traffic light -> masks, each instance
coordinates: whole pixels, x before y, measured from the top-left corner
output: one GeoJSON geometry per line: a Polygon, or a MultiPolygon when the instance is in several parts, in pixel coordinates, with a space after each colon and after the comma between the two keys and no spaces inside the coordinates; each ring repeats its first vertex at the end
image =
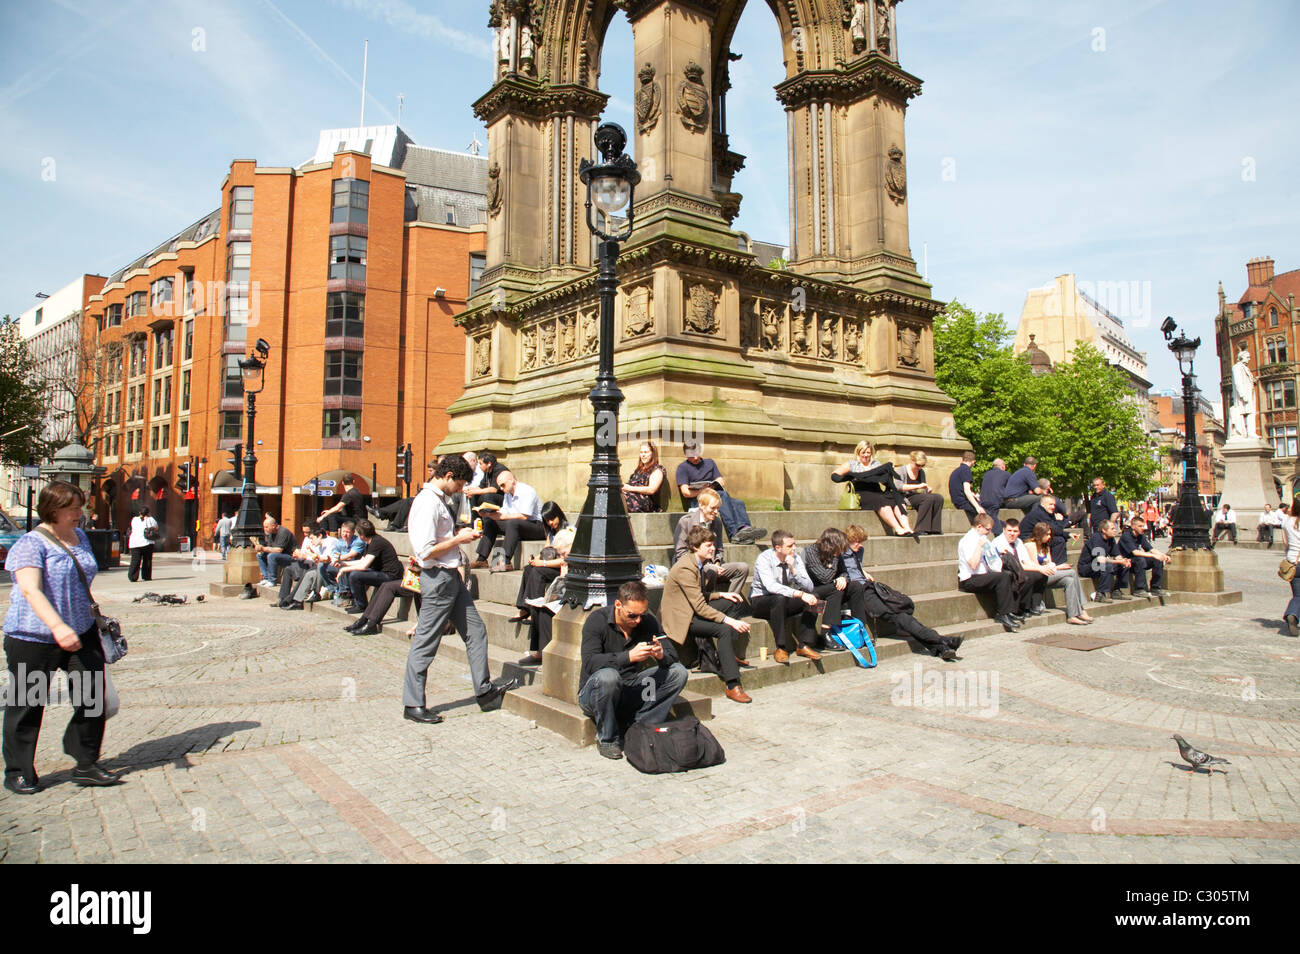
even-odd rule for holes
{"type": "Polygon", "coordinates": [[[242,454],[243,444],[237,442],[230,451],[230,462],[232,471],[236,480],[243,480],[242,469],[243,465],[242,460],[242,454]]]}
{"type": "Polygon", "coordinates": [[[407,459],[403,447],[399,445],[396,452],[396,479],[399,484],[407,479],[407,459]]]}
{"type": "Polygon", "coordinates": [[[190,469],[191,464],[187,461],[178,466],[177,471],[177,487],[179,491],[183,493],[189,491],[191,478],[190,469]]]}

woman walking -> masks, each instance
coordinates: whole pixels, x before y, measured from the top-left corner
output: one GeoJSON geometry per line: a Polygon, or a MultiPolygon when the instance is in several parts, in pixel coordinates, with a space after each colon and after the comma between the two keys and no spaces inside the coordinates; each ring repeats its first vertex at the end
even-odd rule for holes
{"type": "Polygon", "coordinates": [[[144,581],[150,582],[152,578],[152,559],[153,545],[158,533],[158,525],[146,506],[141,506],[131,521],[128,544],[131,554],[131,559],[128,571],[128,581],[135,583],[142,577],[144,581]]]}
{"type": "MultiPolygon", "coordinates": [[[[1300,561],[1300,497],[1293,500],[1289,513],[1282,526],[1286,537],[1286,552],[1285,559],[1294,565],[1300,561]]],[[[1300,636],[1300,576],[1293,576],[1290,582],[1292,596],[1286,608],[1284,616],[1290,637],[1300,636]]]]}
{"type": "Polygon", "coordinates": [[[33,794],[40,788],[34,762],[46,695],[52,673],[59,668],[67,671],[74,712],[63,737],[63,750],[77,761],[72,777],[78,785],[102,786],[118,783],[119,776],[98,766],[106,718],[106,677],[103,650],[94,615],[89,583],[98,571],[90,540],[78,527],[86,497],[76,486],[57,480],[42,490],[38,503],[39,527],[20,538],[9,552],[4,566],[15,579],[4,623],[4,645],[12,694],[3,716],[4,786],[16,794],[33,794]]]}

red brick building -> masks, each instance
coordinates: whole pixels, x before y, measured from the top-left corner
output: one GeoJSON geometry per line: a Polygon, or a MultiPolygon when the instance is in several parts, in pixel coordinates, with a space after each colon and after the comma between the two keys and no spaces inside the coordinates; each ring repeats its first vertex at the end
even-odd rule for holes
{"type": "Polygon", "coordinates": [[[1274,446],[1273,470],[1275,478],[1285,487],[1290,487],[1297,469],[1297,352],[1300,340],[1297,335],[1300,318],[1296,300],[1300,292],[1300,268],[1275,275],[1273,258],[1261,257],[1247,263],[1248,286],[1234,305],[1229,306],[1221,284],[1219,290],[1219,313],[1216,322],[1216,344],[1221,366],[1220,386],[1223,393],[1225,416],[1231,403],[1232,365],[1242,346],[1250,352],[1250,363],[1258,382],[1259,436],[1274,446]]]}
{"type": "Polygon", "coordinates": [[[271,346],[262,389],[256,400],[257,489],[264,509],[295,528],[329,503],[309,495],[308,481],[357,473],[364,491],[396,495],[396,450],[410,442],[418,481],[423,479],[423,462],[447,431],[446,407],[462,392],[466,359],[463,332],[453,325],[481,271],[486,209],[486,159],[417,146],[396,126],[323,131],[315,156],[298,168],[259,166],[252,160],[235,160],[222,184],[219,208],[118,272],[87,303],[86,333],[109,359],[104,379],[105,419],[94,450],[107,472],[101,486],[103,520],[123,529],[132,506],[146,501],[165,525],[170,544],[200,524],[204,543],[218,514],[237,508],[239,488],[230,471],[229,453],[246,435],[245,397],[237,363],[260,337],[271,346]],[[187,495],[181,477],[192,460],[197,477],[187,495]]]}

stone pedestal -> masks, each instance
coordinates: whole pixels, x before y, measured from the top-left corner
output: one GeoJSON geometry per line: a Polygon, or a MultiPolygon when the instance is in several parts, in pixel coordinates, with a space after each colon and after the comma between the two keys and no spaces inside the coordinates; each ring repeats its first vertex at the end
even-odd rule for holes
{"type": "Polygon", "coordinates": [[[566,605],[554,618],[552,630],[552,639],[543,650],[543,663],[541,675],[542,690],[548,696],[577,706],[578,696],[581,668],[581,654],[582,628],[590,614],[601,610],[582,610],[566,605]]]}
{"type": "Polygon", "coordinates": [[[223,570],[223,582],[210,584],[210,593],[215,596],[237,597],[244,591],[244,584],[253,584],[253,594],[257,593],[257,584],[261,576],[255,553],[251,547],[230,548],[223,570]]]}
{"type": "Polygon", "coordinates": [[[1224,591],[1224,575],[1219,566],[1217,556],[1212,550],[1170,550],[1171,561],[1166,565],[1165,576],[1165,585],[1167,590],[1195,593],[1218,593],[1224,591]]]}
{"type": "Polygon", "coordinates": [[[1274,482],[1271,464],[1273,449],[1271,445],[1259,439],[1236,436],[1226,442],[1222,451],[1225,461],[1225,478],[1221,501],[1229,503],[1239,514],[1243,512],[1261,512],[1265,503],[1277,508],[1279,501],[1274,482]]]}

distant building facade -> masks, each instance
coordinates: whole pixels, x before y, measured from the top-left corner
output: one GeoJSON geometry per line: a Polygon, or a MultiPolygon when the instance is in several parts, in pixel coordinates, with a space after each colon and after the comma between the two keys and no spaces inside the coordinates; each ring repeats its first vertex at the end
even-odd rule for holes
{"type": "Polygon", "coordinates": [[[236,509],[239,491],[228,457],[246,435],[245,397],[238,364],[260,337],[271,349],[256,407],[257,490],[264,510],[296,529],[330,503],[311,494],[313,478],[333,480],[348,472],[359,474],[361,491],[396,495],[396,450],[412,444],[416,489],[424,476],[423,463],[447,432],[446,408],[462,391],[467,369],[464,333],[453,324],[482,273],[487,177],[486,158],[417,146],[397,125],[323,131],[312,159],[297,168],[260,166],[250,160],[234,160],[221,187],[219,207],[111,276],[87,304],[86,336],[108,359],[104,422],[93,449],[107,473],[101,484],[103,523],[125,527],[132,508],[147,503],[165,526],[169,543],[201,526],[204,543],[218,514],[236,509]],[[187,463],[197,479],[187,488],[176,483],[187,463]]]}
{"type": "MultiPolygon", "coordinates": [[[[1176,494],[1182,479],[1182,463],[1180,455],[1185,442],[1185,411],[1182,396],[1167,390],[1150,398],[1151,415],[1154,425],[1149,432],[1158,453],[1161,475],[1161,485],[1164,492],[1176,494]]],[[[1224,427],[1209,403],[1201,397],[1195,411],[1195,441],[1198,453],[1199,493],[1208,496],[1218,493],[1224,476],[1222,449],[1225,439],[1224,427]]]]}

